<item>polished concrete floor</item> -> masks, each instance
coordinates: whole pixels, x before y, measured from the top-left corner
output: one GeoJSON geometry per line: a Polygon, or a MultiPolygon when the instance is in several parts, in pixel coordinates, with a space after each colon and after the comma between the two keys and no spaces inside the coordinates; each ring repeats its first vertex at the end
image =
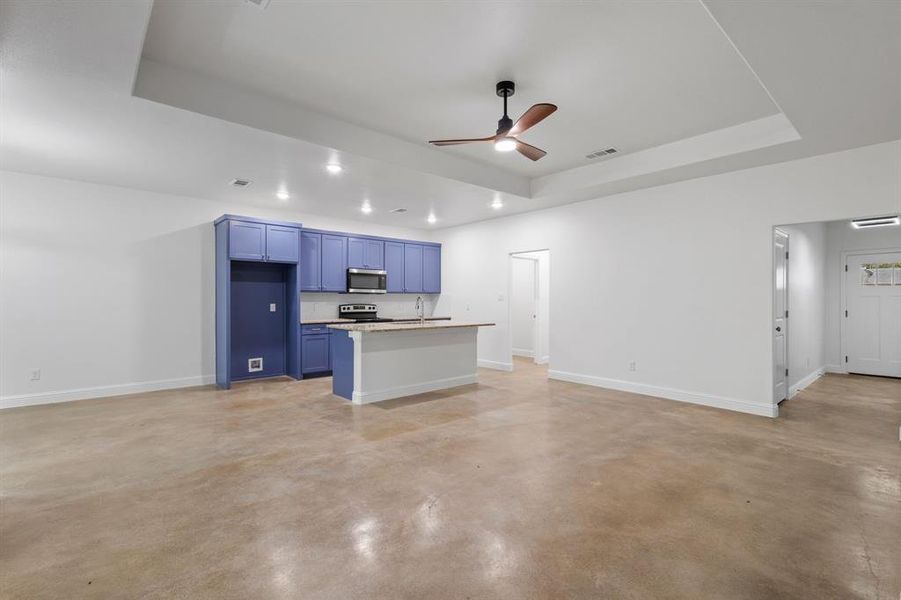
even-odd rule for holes
{"type": "Polygon", "coordinates": [[[832,598],[898,598],[901,591],[901,380],[828,375],[787,403],[776,420],[548,380],[543,369],[520,360],[514,373],[481,371],[481,384],[358,408],[329,394],[330,380],[248,382],[227,393],[203,388],[2,411],[0,418],[2,441],[2,521],[0,528],[0,595],[4,598],[510,598],[712,598],[723,599],[832,598]]]}

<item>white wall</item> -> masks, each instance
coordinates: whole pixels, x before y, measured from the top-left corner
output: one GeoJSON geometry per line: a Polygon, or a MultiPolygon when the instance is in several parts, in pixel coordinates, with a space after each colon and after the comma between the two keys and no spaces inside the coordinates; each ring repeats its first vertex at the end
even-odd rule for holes
{"type": "MultiPolygon", "coordinates": [[[[827,223],[826,297],[826,323],[825,360],[827,370],[834,372],[845,372],[844,356],[841,349],[841,340],[840,333],[844,307],[841,291],[841,282],[844,275],[844,264],[842,260],[842,252],[849,251],[895,249],[901,248],[901,227],[860,230],[852,228],[847,220],[827,223]]],[[[864,212],[852,216],[856,217],[869,216],[878,216],[879,211],[864,212]]],[[[900,171],[901,166],[896,166],[900,171]]]]}
{"type": "Polygon", "coordinates": [[[772,401],[772,227],[778,224],[822,221],[901,211],[901,140],[849,151],[682,182],[435,232],[437,240],[443,242],[443,293],[435,310],[459,318],[489,320],[498,324],[479,332],[479,358],[483,365],[506,363],[509,326],[505,293],[509,252],[548,247],[551,258],[551,376],[766,415],[778,412],[772,401]]]}
{"type": "Polygon", "coordinates": [[[283,210],[267,210],[198,199],[0,171],[0,406],[63,400],[211,382],[214,371],[214,235],[212,221],[223,213],[247,214],[261,217],[298,221],[312,227],[417,239],[429,239],[426,232],[329,219],[283,210]],[[31,369],[41,369],[40,381],[30,381],[31,369]]]}
{"type": "Polygon", "coordinates": [[[537,260],[529,258],[522,258],[513,256],[511,266],[511,291],[510,295],[511,309],[512,348],[513,354],[519,356],[534,357],[536,349],[537,288],[536,286],[537,260]]]}
{"type": "Polygon", "coordinates": [[[778,227],[789,236],[788,301],[789,316],[787,332],[788,348],[788,384],[789,398],[824,372],[825,318],[826,285],[825,280],[826,246],[826,223],[812,223],[778,227]]]}

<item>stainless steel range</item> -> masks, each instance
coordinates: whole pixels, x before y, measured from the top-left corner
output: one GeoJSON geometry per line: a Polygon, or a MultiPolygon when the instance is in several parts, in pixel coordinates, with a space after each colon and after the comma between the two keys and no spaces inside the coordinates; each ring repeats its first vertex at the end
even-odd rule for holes
{"type": "Polygon", "coordinates": [[[352,319],[358,322],[390,322],[394,319],[388,318],[380,318],[377,314],[377,306],[373,304],[343,304],[338,306],[339,312],[339,318],[352,319]]]}

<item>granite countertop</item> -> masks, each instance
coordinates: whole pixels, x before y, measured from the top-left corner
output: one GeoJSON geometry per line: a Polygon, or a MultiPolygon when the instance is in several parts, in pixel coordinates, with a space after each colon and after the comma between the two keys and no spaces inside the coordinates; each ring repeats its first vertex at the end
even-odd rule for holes
{"type": "MultiPolygon", "coordinates": [[[[301,319],[301,325],[324,325],[333,324],[356,323],[356,321],[352,319],[338,318],[332,318],[328,319],[301,319]]],[[[396,318],[392,318],[394,322],[408,322],[419,321],[418,317],[400,317],[396,318]]],[[[425,320],[429,321],[450,320],[452,317],[426,317],[425,320]]]]}
{"type": "Polygon", "coordinates": [[[418,322],[392,322],[370,323],[338,324],[329,325],[330,329],[350,331],[370,332],[374,333],[381,332],[414,331],[423,330],[434,330],[458,328],[489,326],[494,326],[494,323],[482,322],[468,322],[447,320],[442,322],[438,320],[421,324],[418,322]]]}

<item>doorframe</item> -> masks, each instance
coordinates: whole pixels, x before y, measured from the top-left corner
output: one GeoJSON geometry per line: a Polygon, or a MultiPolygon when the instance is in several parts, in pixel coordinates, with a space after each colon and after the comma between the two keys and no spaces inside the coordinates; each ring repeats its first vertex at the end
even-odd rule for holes
{"type": "MultiPolygon", "coordinates": [[[[550,247],[511,251],[508,253],[507,280],[507,329],[506,344],[508,359],[513,371],[513,337],[512,314],[513,304],[512,300],[513,284],[513,261],[523,259],[527,257],[518,258],[515,255],[537,252],[547,252],[548,266],[548,298],[548,356],[550,356],[550,291],[549,282],[550,278],[551,256],[550,247]]],[[[541,319],[540,292],[539,261],[531,258],[535,263],[536,283],[538,287],[538,293],[535,329],[535,344],[538,345],[539,320],[541,319]]],[[[533,357],[534,363],[538,364],[538,351],[537,347],[533,357]]],[[[547,362],[549,367],[550,357],[547,362]]]]}
{"type": "Polygon", "coordinates": [[[840,327],[839,331],[840,339],[840,345],[839,368],[835,372],[842,374],[848,374],[847,363],[843,358],[848,355],[847,344],[847,319],[843,313],[848,309],[847,286],[846,280],[848,275],[845,269],[849,257],[854,256],[885,253],[894,253],[901,252],[901,247],[895,247],[893,248],[883,248],[860,250],[843,250],[841,253],[841,261],[839,265],[840,289],[840,304],[839,311],[840,327]]]}
{"type": "MultiPolygon", "coordinates": [[[[788,375],[785,376],[785,398],[776,401],[776,356],[773,329],[773,321],[776,316],[776,258],[773,252],[773,246],[776,242],[776,234],[785,236],[785,251],[791,256],[791,235],[777,227],[773,227],[773,234],[770,240],[770,257],[772,261],[772,271],[770,275],[770,283],[773,287],[773,292],[770,298],[770,316],[769,320],[770,336],[770,391],[772,395],[773,406],[778,410],[779,404],[789,399],[788,389],[792,386],[788,385],[788,375]]],[[[790,288],[791,282],[789,278],[790,272],[789,259],[785,258],[785,310],[791,316],[791,309],[789,305],[791,298],[790,288]]],[[[791,329],[790,317],[785,317],[785,332],[781,335],[785,340],[785,368],[791,372],[788,366],[790,362],[788,339],[791,329]]]]}

